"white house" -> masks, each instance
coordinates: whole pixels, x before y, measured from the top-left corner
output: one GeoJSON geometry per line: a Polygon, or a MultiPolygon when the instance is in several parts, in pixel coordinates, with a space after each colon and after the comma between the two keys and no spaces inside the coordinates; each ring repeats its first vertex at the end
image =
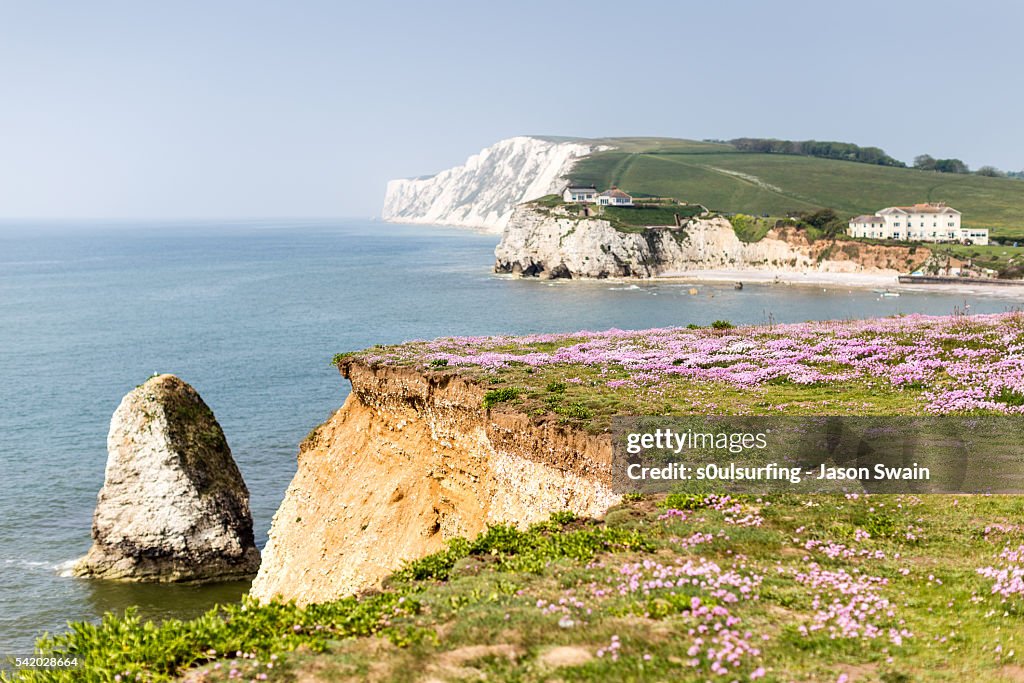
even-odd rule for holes
{"type": "Polygon", "coordinates": [[[592,186],[577,186],[569,184],[565,187],[562,193],[563,201],[575,203],[596,203],[598,194],[596,187],[592,186]]]}
{"type": "Polygon", "coordinates": [[[861,215],[850,220],[848,234],[855,237],[909,241],[942,242],[957,242],[984,245],[988,245],[988,230],[983,228],[964,228],[961,224],[961,213],[943,203],[924,203],[911,206],[889,207],[881,210],[872,215],[861,215]]]}
{"type": "Polygon", "coordinates": [[[611,188],[601,193],[597,197],[597,204],[604,206],[633,206],[633,197],[614,186],[611,188]]]}

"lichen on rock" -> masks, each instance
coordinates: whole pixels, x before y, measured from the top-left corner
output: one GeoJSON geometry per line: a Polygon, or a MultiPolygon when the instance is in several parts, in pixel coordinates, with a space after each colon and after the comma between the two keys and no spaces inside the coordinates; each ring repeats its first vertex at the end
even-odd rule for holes
{"type": "Polygon", "coordinates": [[[99,494],[92,527],[93,546],[73,569],[77,576],[152,582],[232,580],[250,576],[257,571],[261,557],[254,541],[249,494],[221,428],[209,407],[191,386],[172,374],[156,375],[125,396],[111,419],[104,485],[99,494]]]}

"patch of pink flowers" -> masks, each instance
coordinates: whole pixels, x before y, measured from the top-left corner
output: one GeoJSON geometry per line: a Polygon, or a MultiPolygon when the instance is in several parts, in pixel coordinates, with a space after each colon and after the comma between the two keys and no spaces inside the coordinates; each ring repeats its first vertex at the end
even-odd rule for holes
{"type": "MultiPolygon", "coordinates": [[[[718,676],[730,673],[750,659],[761,655],[752,632],[740,630],[741,620],[730,613],[728,605],[744,600],[755,600],[759,598],[757,591],[763,578],[759,575],[742,572],[743,565],[734,565],[727,569],[705,558],[696,558],[665,565],[652,559],[621,565],[617,584],[610,593],[625,596],[635,595],[661,596],[683,592],[690,595],[688,607],[681,614],[693,623],[688,633],[693,639],[686,652],[688,666],[703,667],[718,676]]],[[[592,586],[595,596],[609,595],[607,590],[592,586]]]]}
{"type": "Polygon", "coordinates": [[[587,621],[592,613],[592,609],[576,596],[572,590],[567,590],[557,601],[549,602],[543,599],[538,599],[535,606],[545,614],[556,614],[560,616],[558,624],[562,628],[571,628],[587,621]]]}
{"type": "Polygon", "coordinates": [[[704,503],[707,508],[723,512],[725,523],[740,526],[748,526],[759,527],[765,521],[756,508],[742,504],[728,495],[709,494],[705,499],[704,503]]]}
{"type": "Polygon", "coordinates": [[[858,549],[849,547],[834,541],[826,541],[811,539],[803,543],[803,549],[810,551],[820,552],[830,559],[852,559],[860,557],[870,559],[881,560],[885,560],[885,552],[878,550],[858,549]]]}
{"type": "Polygon", "coordinates": [[[1007,547],[999,554],[1000,566],[991,566],[979,568],[977,573],[993,581],[991,593],[1001,595],[1004,602],[1014,598],[1024,597],[1024,564],[1024,544],[1014,549],[1007,547]]]}
{"type": "Polygon", "coordinates": [[[717,564],[705,558],[694,558],[672,564],[664,564],[647,558],[641,562],[623,564],[619,571],[620,576],[616,591],[621,595],[640,593],[648,596],[654,590],[680,588],[686,586],[697,588],[719,601],[727,603],[737,602],[741,599],[756,598],[756,588],[761,584],[761,577],[755,574],[747,575],[739,573],[735,568],[724,570],[717,564]]]}
{"type": "Polygon", "coordinates": [[[621,641],[617,635],[612,635],[609,643],[606,647],[598,649],[596,653],[598,657],[603,657],[607,655],[611,658],[612,661],[617,661],[619,658],[619,651],[621,647],[621,641]]]}
{"type": "MultiPolygon", "coordinates": [[[[678,539],[673,539],[683,548],[692,548],[704,544],[713,542],[716,536],[712,534],[698,531],[687,537],[678,539]]],[[[728,540],[728,538],[723,532],[719,532],[718,537],[728,540]]]]}
{"type": "Polygon", "coordinates": [[[901,622],[888,626],[878,625],[876,621],[894,622],[896,618],[895,608],[888,599],[881,595],[880,587],[887,584],[886,578],[863,575],[852,575],[844,570],[825,570],[816,563],[810,563],[806,572],[798,572],[794,577],[797,582],[809,587],[815,592],[812,603],[815,612],[809,625],[799,625],[799,631],[806,636],[818,631],[824,631],[832,638],[857,638],[872,639],[886,636],[893,645],[901,645],[904,639],[914,636],[901,622]]]}
{"type": "Polygon", "coordinates": [[[670,508],[656,518],[660,521],[668,520],[685,521],[690,517],[688,511],[670,508]]]}
{"type": "Polygon", "coordinates": [[[604,376],[603,385],[614,390],[634,390],[638,387],[655,387],[671,378],[724,383],[741,388],[753,388],[782,381],[798,385],[826,385],[856,380],[884,384],[897,389],[919,389],[925,411],[940,413],[979,410],[1024,414],[1024,316],[1017,312],[1008,314],[936,316],[917,315],[856,321],[829,321],[743,327],[723,330],[666,328],[632,331],[617,330],[524,336],[451,337],[367,351],[360,355],[368,362],[442,367],[474,366],[491,370],[517,364],[528,366],[573,365],[589,367],[604,376]]]}
{"type": "Polygon", "coordinates": [[[987,525],[986,525],[982,532],[984,537],[987,538],[991,535],[999,534],[1000,535],[1017,534],[1021,533],[1024,529],[1021,525],[1001,523],[992,523],[987,525]]]}

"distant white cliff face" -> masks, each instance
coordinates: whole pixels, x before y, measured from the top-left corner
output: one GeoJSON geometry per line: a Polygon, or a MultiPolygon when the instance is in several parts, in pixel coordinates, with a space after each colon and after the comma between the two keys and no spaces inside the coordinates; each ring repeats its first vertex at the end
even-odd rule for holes
{"type": "Polygon", "coordinates": [[[559,191],[577,160],[593,152],[610,148],[579,142],[555,142],[537,138],[520,136],[503,140],[468,158],[464,164],[441,172],[429,178],[391,180],[388,184],[381,217],[390,222],[437,224],[483,229],[492,232],[501,232],[507,224],[517,204],[559,191]]]}

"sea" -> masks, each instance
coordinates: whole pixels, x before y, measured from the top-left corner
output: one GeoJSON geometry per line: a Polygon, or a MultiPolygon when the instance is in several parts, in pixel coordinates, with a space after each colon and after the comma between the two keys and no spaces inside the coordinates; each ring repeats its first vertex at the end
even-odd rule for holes
{"type": "Polygon", "coordinates": [[[335,353],[374,345],[445,336],[660,327],[727,320],[737,324],[874,317],[905,313],[1002,312],[1022,305],[1010,296],[924,291],[885,297],[869,289],[748,283],[741,291],[729,283],[716,284],[522,280],[491,274],[497,236],[444,227],[395,225],[369,220],[241,220],[233,221],[6,222],[0,225],[0,656],[29,654],[38,635],[66,630],[68,621],[93,620],[134,607],[146,619],[193,616],[220,602],[237,600],[247,589],[246,582],[205,586],[147,585],[76,579],[66,575],[66,564],[88,551],[92,513],[103,481],[109,420],[123,395],[155,373],[175,373],[196,387],[219,419],[250,491],[258,545],[265,545],[271,519],[295,470],[298,442],[343,403],[350,387],[329,362],[335,353]]]}

